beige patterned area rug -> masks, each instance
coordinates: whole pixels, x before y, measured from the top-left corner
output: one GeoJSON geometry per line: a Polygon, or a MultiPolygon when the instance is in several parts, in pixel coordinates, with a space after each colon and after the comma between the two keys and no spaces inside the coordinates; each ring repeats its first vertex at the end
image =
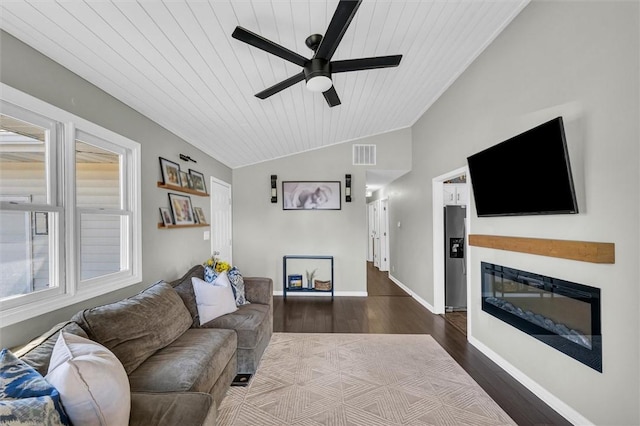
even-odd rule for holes
{"type": "Polygon", "coordinates": [[[426,425],[515,425],[513,421],[430,335],[348,334],[317,334],[275,333],[263,356],[258,370],[247,387],[231,387],[219,408],[218,425],[253,425],[268,426],[291,425],[309,426],[322,425],[359,426],[426,425]]]}

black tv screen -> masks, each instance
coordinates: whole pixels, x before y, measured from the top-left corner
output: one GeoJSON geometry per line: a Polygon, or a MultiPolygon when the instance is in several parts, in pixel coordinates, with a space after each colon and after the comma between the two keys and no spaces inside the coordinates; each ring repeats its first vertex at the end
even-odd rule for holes
{"type": "Polygon", "coordinates": [[[562,117],[557,117],[467,158],[472,187],[478,217],[516,215],[569,214],[578,214],[578,210],[567,147],[562,117]]]}

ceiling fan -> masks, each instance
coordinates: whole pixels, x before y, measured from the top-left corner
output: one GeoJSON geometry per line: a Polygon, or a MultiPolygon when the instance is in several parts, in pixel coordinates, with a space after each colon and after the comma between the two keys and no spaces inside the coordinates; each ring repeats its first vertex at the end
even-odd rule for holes
{"type": "Polygon", "coordinates": [[[307,89],[314,92],[322,92],[330,108],[341,104],[340,100],[333,85],[331,77],[332,73],[337,73],[398,66],[403,55],[382,56],[344,60],[330,61],[354,16],[362,0],[340,0],[324,36],[317,34],[311,34],[304,43],[315,53],[312,58],[308,59],[282,46],[260,36],[238,25],[233,32],[232,37],[260,49],[303,67],[302,71],[254,95],[261,99],[265,99],[305,79],[307,89]]]}

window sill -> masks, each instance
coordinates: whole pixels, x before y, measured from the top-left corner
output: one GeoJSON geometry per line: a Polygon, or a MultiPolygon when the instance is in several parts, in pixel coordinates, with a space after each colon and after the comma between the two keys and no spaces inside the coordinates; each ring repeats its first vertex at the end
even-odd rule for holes
{"type": "Polygon", "coordinates": [[[35,318],[44,314],[58,310],[86,300],[106,294],[138,283],[142,281],[142,274],[136,274],[117,278],[106,284],[96,285],[83,287],[75,295],[67,294],[63,294],[6,309],[2,308],[0,312],[0,324],[4,327],[35,318]]]}

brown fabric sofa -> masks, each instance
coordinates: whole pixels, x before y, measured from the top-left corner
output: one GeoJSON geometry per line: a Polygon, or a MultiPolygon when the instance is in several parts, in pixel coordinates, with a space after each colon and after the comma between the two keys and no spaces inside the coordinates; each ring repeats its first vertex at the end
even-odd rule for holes
{"type": "Polygon", "coordinates": [[[237,311],[217,318],[201,325],[198,315],[195,296],[191,282],[192,277],[204,278],[204,268],[200,265],[195,265],[181,278],[170,283],[180,296],[191,314],[194,328],[219,329],[228,329],[236,331],[238,340],[237,349],[237,373],[255,373],[260,359],[270,340],[273,330],[273,284],[271,278],[244,277],[245,289],[245,295],[250,304],[239,306],[237,311]]]}
{"type": "Polygon", "coordinates": [[[14,353],[41,373],[46,376],[53,347],[61,330],[94,340],[111,350],[123,365],[128,375],[131,393],[130,425],[215,425],[218,407],[237,372],[254,372],[272,335],[272,280],[267,278],[245,278],[245,292],[250,304],[239,307],[238,311],[216,319],[200,327],[191,282],[191,276],[203,277],[203,267],[195,266],[183,277],[171,283],[159,282],[136,295],[114,303],[83,310],[72,317],[70,321],[59,324],[21,348],[15,348],[14,353]]]}

